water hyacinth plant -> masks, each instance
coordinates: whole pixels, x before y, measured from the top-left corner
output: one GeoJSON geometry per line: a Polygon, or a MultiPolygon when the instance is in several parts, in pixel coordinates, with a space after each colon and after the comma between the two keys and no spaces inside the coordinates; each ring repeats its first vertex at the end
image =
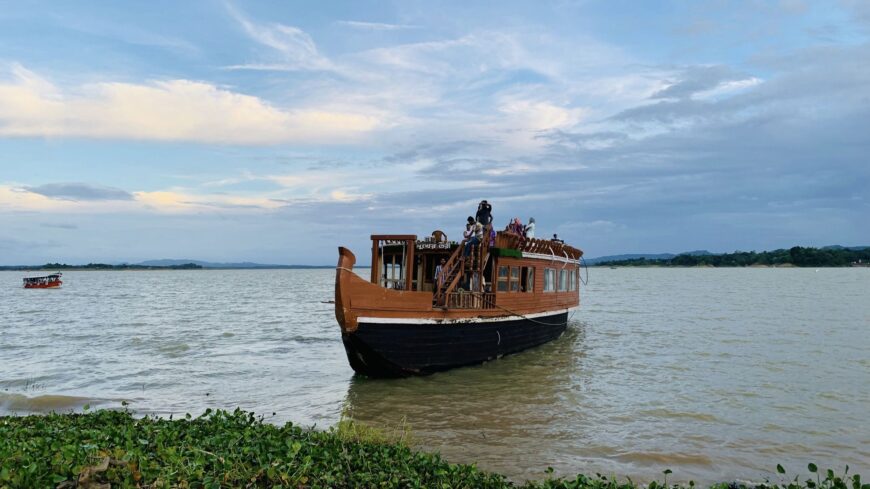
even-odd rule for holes
{"type": "MultiPolygon", "coordinates": [[[[67,488],[116,488],[319,487],[340,488],[373,487],[432,488],[545,488],[634,489],[640,487],[629,479],[623,481],[601,475],[554,479],[550,468],[547,479],[517,484],[500,475],[479,470],[474,465],[450,464],[434,454],[411,450],[405,443],[407,429],[403,426],[400,434],[384,434],[345,419],[333,430],[323,431],[299,428],[289,423],[277,427],[245,411],[206,411],[205,415],[174,420],[155,417],[138,418],[126,411],[102,410],[83,414],[55,414],[0,418],[0,489],[44,487],[67,488]]],[[[857,474],[837,476],[830,470],[823,474],[811,463],[808,469],[817,477],[800,482],[798,478],[756,485],[758,489],[870,489],[857,474]]],[[[694,483],[687,486],[668,485],[667,470],[663,482],[649,482],[647,489],[692,488],[694,483]]],[[[738,489],[746,485],[732,483],[714,484],[713,489],[738,489]]]]}

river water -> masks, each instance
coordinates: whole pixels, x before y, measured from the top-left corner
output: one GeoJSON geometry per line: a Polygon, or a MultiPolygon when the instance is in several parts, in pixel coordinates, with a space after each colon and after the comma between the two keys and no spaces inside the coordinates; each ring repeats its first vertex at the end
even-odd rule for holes
{"type": "Polygon", "coordinates": [[[565,336],[550,344],[477,367],[464,368],[423,378],[375,380],[354,377],[345,357],[332,307],[334,275],[333,270],[67,272],[62,290],[28,290],[21,288],[22,273],[0,272],[0,414],[79,410],[85,407],[118,407],[126,399],[135,412],[164,415],[202,412],[205,408],[242,408],[266,415],[268,421],[329,428],[343,412],[359,421],[388,429],[406,425],[418,448],[440,451],[447,459],[505,473],[515,479],[540,478],[549,465],[559,474],[598,472],[648,480],[671,468],[671,479],[705,482],[738,479],[759,480],[771,475],[779,462],[792,472],[804,471],[807,463],[870,474],[870,269],[591,269],[591,282],[581,290],[582,307],[573,315],[565,336]]]}

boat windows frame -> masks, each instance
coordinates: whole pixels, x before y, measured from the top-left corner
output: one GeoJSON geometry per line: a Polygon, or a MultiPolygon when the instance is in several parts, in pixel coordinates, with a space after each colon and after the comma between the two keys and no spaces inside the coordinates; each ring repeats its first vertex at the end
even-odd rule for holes
{"type": "Polygon", "coordinates": [[[521,283],[520,288],[520,292],[527,293],[535,293],[535,276],[536,268],[533,266],[522,266],[520,274],[521,283]]]}
{"type": "Polygon", "coordinates": [[[496,284],[496,292],[501,293],[510,291],[510,265],[500,265],[497,267],[496,284]]]}
{"type": "Polygon", "coordinates": [[[552,293],[556,292],[556,276],[554,268],[544,268],[544,275],[543,292],[548,293],[552,293]]]}
{"type": "MultiPolygon", "coordinates": [[[[384,249],[386,246],[397,245],[403,246],[404,253],[402,267],[403,282],[401,290],[412,291],[413,281],[413,276],[415,268],[415,244],[417,239],[417,235],[371,235],[372,245],[372,250],[371,283],[380,285],[380,276],[381,270],[386,264],[383,259],[384,255],[384,249]]],[[[383,286],[387,286],[385,281],[383,286]]]]}

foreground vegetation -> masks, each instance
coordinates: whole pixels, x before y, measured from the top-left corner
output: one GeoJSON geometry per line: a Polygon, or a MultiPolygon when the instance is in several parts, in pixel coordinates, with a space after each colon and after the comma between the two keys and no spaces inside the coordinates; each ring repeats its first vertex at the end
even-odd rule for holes
{"type": "MultiPolygon", "coordinates": [[[[406,430],[391,434],[343,421],[337,427],[325,432],[303,429],[292,425],[274,426],[247,412],[208,411],[202,417],[176,420],[151,417],[135,418],[128,412],[104,410],[90,413],[18,417],[0,417],[0,488],[56,487],[61,488],[154,487],[210,488],[221,487],[309,487],[508,488],[513,487],[542,488],[635,489],[639,486],[628,479],[621,481],[603,476],[553,479],[516,485],[500,475],[482,471],[471,465],[449,464],[437,455],[414,451],[405,445],[406,430]]],[[[756,486],[760,488],[783,489],[870,489],[857,475],[838,476],[830,471],[801,482],[796,479],[756,486]]],[[[648,489],[678,488],[667,483],[668,470],[664,472],[664,482],[649,483],[648,489]]],[[[742,484],[716,484],[713,489],[740,489],[742,484]]],[[[817,474],[812,463],[807,469],[817,474]]]]}
{"type": "Polygon", "coordinates": [[[759,252],[738,252],[723,254],[681,254],[669,259],[650,259],[642,258],[597,262],[597,266],[667,266],[684,267],[701,266],[724,267],[769,266],[826,267],[845,267],[870,263],[870,248],[849,248],[833,247],[823,248],[801,247],[759,252]]]}

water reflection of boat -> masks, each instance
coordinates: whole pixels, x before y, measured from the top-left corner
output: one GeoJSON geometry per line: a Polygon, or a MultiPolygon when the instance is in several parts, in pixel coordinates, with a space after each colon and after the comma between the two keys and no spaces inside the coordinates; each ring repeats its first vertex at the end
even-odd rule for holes
{"type": "Polygon", "coordinates": [[[24,288],[55,288],[60,287],[63,283],[61,279],[62,273],[58,272],[50,275],[38,277],[27,277],[23,278],[24,288]]]}
{"type": "Polygon", "coordinates": [[[415,448],[439,452],[452,462],[474,461],[487,470],[494,470],[519,480],[542,477],[542,470],[550,464],[568,473],[579,464],[575,447],[588,448],[590,439],[596,432],[587,416],[590,412],[581,395],[588,390],[593,379],[592,374],[585,366],[585,324],[574,321],[561,340],[547,344],[518,356],[509,357],[499,362],[455,370],[434,376],[409,378],[399,381],[355,376],[350,379],[343,407],[346,414],[355,421],[380,429],[389,434],[400,434],[408,427],[415,448]]]}
{"type": "MultiPolygon", "coordinates": [[[[448,242],[442,232],[436,230],[431,238],[420,240],[414,235],[372,235],[372,266],[370,280],[366,281],[352,271],[356,258],[350,250],[340,247],[335,290],[335,311],[350,364],[357,373],[379,377],[391,377],[430,373],[465,365],[476,364],[533,347],[557,338],[565,331],[569,309],[579,306],[578,267],[582,251],[558,241],[525,238],[503,231],[477,245],[448,242]],[[440,272],[436,279],[436,266],[440,264],[440,272]]],[[[488,225],[483,236],[491,236],[488,225]]]]}

